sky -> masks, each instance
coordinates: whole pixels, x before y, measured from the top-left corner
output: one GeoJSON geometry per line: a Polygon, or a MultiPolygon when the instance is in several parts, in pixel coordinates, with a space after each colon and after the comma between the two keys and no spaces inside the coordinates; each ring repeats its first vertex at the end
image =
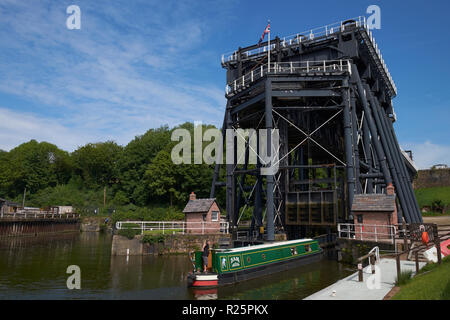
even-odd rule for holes
{"type": "Polygon", "coordinates": [[[450,60],[447,56],[450,51],[448,20],[450,1],[379,1],[349,0],[337,1],[325,0],[312,2],[294,1],[219,1],[87,0],[0,0],[0,149],[9,150],[31,139],[50,142],[67,151],[72,151],[87,143],[111,140],[123,145],[152,128],[167,124],[171,127],[187,121],[200,121],[221,127],[225,105],[225,70],[220,67],[221,54],[258,42],[269,18],[271,22],[271,37],[289,35],[361,15],[369,16],[366,10],[373,3],[381,8],[381,28],[373,33],[398,89],[398,95],[393,101],[397,118],[395,129],[402,148],[411,151],[418,168],[427,168],[437,163],[450,164],[450,100],[449,89],[450,60]],[[81,13],[81,29],[67,29],[66,22],[70,15],[65,10],[71,5],[79,6],[81,13]]]}

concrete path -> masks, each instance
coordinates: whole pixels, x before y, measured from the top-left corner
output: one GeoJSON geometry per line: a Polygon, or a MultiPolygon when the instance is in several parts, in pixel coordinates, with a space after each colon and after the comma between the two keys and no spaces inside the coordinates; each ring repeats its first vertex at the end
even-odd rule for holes
{"type": "MultiPolygon", "coordinates": [[[[357,272],[314,294],[305,298],[305,300],[382,300],[389,291],[395,286],[396,272],[396,260],[384,258],[377,265],[376,274],[372,275],[370,265],[363,270],[363,282],[358,282],[358,274],[357,272]]],[[[401,271],[411,270],[415,273],[415,261],[401,261],[401,271]]],[[[423,262],[419,262],[419,267],[421,268],[427,263],[423,262]]]]}

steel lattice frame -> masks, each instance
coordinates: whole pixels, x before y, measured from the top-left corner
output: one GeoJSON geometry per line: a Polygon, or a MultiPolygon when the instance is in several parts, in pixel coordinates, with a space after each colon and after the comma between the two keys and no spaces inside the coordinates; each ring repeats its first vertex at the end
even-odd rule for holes
{"type": "Polygon", "coordinates": [[[246,143],[245,154],[235,154],[235,161],[244,158],[244,164],[226,165],[226,184],[218,182],[221,165],[216,165],[210,197],[215,197],[216,186],[225,185],[227,199],[226,208],[231,227],[235,230],[245,209],[253,206],[252,231],[257,231],[265,222],[267,231],[267,240],[273,240],[276,231],[287,231],[290,237],[300,237],[306,228],[319,227],[333,228],[339,222],[349,221],[351,204],[355,194],[368,193],[384,193],[387,185],[393,183],[397,196],[398,222],[421,223],[422,219],[412,187],[412,179],[415,169],[400,148],[394,130],[395,115],[391,99],[396,95],[395,85],[388,81],[391,77],[382,74],[384,63],[380,66],[371,49],[370,37],[365,26],[351,22],[334,33],[288,45],[276,37],[271,55],[271,66],[267,66],[267,54],[250,57],[245,53],[258,47],[254,46],[239,49],[234,56],[235,60],[223,62],[223,66],[227,69],[227,83],[232,84],[227,93],[228,101],[224,119],[223,129],[278,129],[280,142],[277,152],[279,169],[275,176],[261,176],[260,169],[265,165],[259,161],[253,166],[248,164],[249,154],[254,151],[246,143]]]}

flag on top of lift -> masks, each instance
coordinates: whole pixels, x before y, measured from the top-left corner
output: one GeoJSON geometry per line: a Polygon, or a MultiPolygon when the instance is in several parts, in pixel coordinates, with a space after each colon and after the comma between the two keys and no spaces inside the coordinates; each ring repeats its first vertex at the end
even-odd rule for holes
{"type": "Polygon", "coordinates": [[[266,33],[270,33],[270,21],[269,21],[267,26],[264,31],[258,43],[258,45],[260,45],[264,38],[266,34],[266,33]]]}

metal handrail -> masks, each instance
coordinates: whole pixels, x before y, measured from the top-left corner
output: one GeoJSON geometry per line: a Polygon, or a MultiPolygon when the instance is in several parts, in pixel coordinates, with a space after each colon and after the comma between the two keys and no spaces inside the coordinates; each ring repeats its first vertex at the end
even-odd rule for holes
{"type": "Polygon", "coordinates": [[[350,60],[342,59],[340,60],[303,61],[293,62],[275,62],[268,64],[263,64],[257,69],[247,73],[231,82],[226,85],[226,93],[227,95],[235,92],[264,77],[267,73],[274,74],[287,74],[310,73],[324,72],[331,73],[338,73],[347,72],[351,74],[351,67],[350,60]]]}
{"type": "MultiPolygon", "coordinates": [[[[343,32],[345,29],[345,22],[353,20],[355,21],[357,26],[366,25],[366,18],[363,16],[357,16],[359,17],[344,20],[323,26],[310,29],[299,33],[293,34],[283,37],[281,43],[285,45],[287,43],[294,44],[298,44],[306,40],[312,40],[320,36],[327,35],[331,35],[342,30],[343,32]]],[[[247,50],[242,53],[248,57],[251,57],[257,55],[268,52],[268,45],[267,45],[256,48],[247,50]]],[[[237,58],[237,50],[230,52],[222,54],[222,62],[224,63],[238,59],[237,58]]],[[[276,45],[275,43],[271,44],[271,49],[276,45]]]]}
{"type": "MultiPolygon", "coordinates": [[[[314,41],[315,38],[332,36],[338,32],[345,31],[347,23],[351,23],[349,27],[353,27],[361,28],[364,39],[368,44],[368,48],[374,59],[377,66],[381,68],[385,75],[387,80],[391,86],[393,91],[393,96],[397,96],[397,88],[388,69],[373,35],[367,23],[365,16],[360,16],[344,20],[334,23],[302,32],[287,36],[282,38],[281,45],[283,47],[295,45],[299,45],[305,41],[314,41]]],[[[267,53],[269,49],[268,44],[257,48],[251,49],[241,52],[241,54],[247,59],[251,59],[267,53]]],[[[231,61],[237,60],[238,51],[234,51],[230,53],[223,54],[221,60],[223,65],[224,64],[231,61]]],[[[272,50],[275,44],[270,44],[272,50]]]]}
{"type": "Polygon", "coordinates": [[[396,243],[395,242],[397,231],[397,226],[393,225],[387,225],[365,224],[344,223],[340,223],[337,225],[338,237],[341,238],[355,239],[357,240],[374,240],[377,242],[382,239],[389,239],[392,243],[396,243]],[[374,231],[363,231],[367,228],[374,228],[374,231]],[[386,232],[380,232],[380,230],[386,231],[386,229],[390,231],[386,232]],[[344,232],[346,235],[345,237],[341,236],[344,232]],[[368,236],[370,235],[374,236],[374,238],[368,236]],[[356,236],[360,234],[360,238],[356,236]],[[365,234],[366,235],[365,239],[364,238],[365,234]]]}
{"type": "Polygon", "coordinates": [[[225,221],[209,222],[203,222],[169,221],[116,221],[116,230],[126,229],[141,230],[141,235],[146,231],[162,230],[164,235],[166,232],[186,234],[188,230],[201,230],[202,235],[209,230],[217,230],[217,224],[219,224],[219,233],[229,234],[229,223],[225,221]],[[125,227],[124,224],[136,225],[138,226],[131,226],[125,227]]]}

